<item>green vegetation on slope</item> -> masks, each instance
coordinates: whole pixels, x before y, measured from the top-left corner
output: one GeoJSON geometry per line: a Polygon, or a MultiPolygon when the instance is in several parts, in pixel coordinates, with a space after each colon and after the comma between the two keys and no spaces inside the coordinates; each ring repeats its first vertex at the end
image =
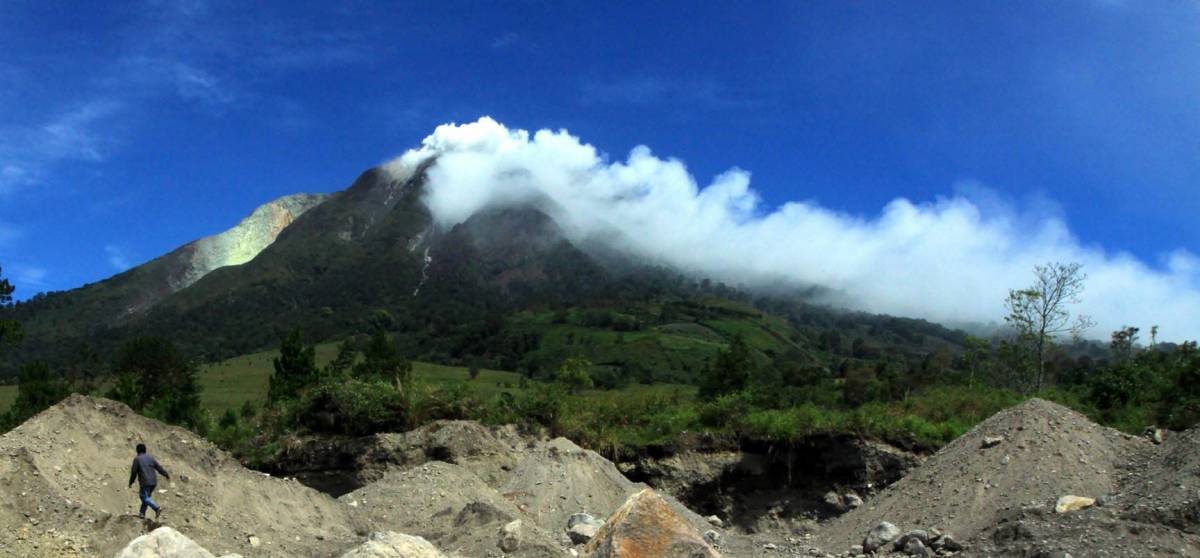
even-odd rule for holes
{"type": "Polygon", "coordinates": [[[0,385],[0,414],[6,413],[16,399],[18,391],[18,386],[14,385],[0,385]]]}
{"type": "MultiPolygon", "coordinates": [[[[269,381],[274,370],[273,359],[279,355],[279,351],[272,350],[249,354],[202,366],[198,377],[201,388],[201,405],[215,416],[220,416],[228,410],[241,410],[247,402],[258,408],[266,403],[269,381]]],[[[421,362],[412,362],[413,372],[417,383],[433,386],[444,386],[469,380],[468,368],[441,365],[421,362]]],[[[507,389],[516,389],[521,377],[517,373],[482,369],[477,379],[467,383],[473,393],[483,397],[490,397],[507,389]]],[[[315,345],[317,365],[323,367],[333,361],[338,351],[338,343],[331,342],[315,345]]]]}

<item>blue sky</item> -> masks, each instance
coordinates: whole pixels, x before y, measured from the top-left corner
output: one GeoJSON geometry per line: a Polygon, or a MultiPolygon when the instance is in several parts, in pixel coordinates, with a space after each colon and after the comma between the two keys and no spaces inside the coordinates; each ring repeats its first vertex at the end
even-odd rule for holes
{"type": "Polygon", "coordinates": [[[620,161],[638,144],[684,162],[702,185],[733,166],[748,171],[765,209],[799,200],[870,221],[897,197],[927,204],[957,193],[1016,212],[1061,218],[1081,245],[1133,256],[1152,268],[1165,267],[1168,254],[1200,245],[1200,6],[1194,2],[703,2],[319,3],[291,2],[231,3],[196,1],[129,3],[6,3],[0,13],[0,264],[22,297],[94,281],[231,226],[261,203],[289,193],[334,191],[346,187],[359,172],[414,147],[438,125],[490,116],[510,127],[565,129],[620,161]]]}

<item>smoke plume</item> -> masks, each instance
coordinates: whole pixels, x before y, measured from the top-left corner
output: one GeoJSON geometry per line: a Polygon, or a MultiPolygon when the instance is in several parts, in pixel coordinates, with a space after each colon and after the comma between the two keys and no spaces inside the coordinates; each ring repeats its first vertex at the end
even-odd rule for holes
{"type": "Polygon", "coordinates": [[[436,156],[425,200],[440,225],[460,223],[482,208],[549,200],[546,206],[574,240],[606,239],[635,254],[736,284],[793,283],[798,286],[822,286],[835,292],[839,303],[851,308],[949,323],[1002,323],[1007,290],[1030,285],[1034,265],[1055,261],[1081,263],[1088,276],[1083,302],[1075,308],[1097,321],[1089,336],[1101,340],[1118,327],[1159,325],[1162,339],[1196,339],[1200,331],[1200,259],[1183,249],[1164,254],[1162,266],[1153,267],[1130,255],[1080,243],[1060,216],[1026,214],[961,193],[922,203],[898,197],[867,219],[805,202],[790,202],[773,209],[765,207],[750,184],[750,173],[734,167],[701,188],[681,161],[656,157],[646,146],[634,148],[624,162],[615,162],[565,131],[509,129],[486,116],[474,123],[440,126],[417,147],[384,166],[405,175],[426,158],[436,156]]]}

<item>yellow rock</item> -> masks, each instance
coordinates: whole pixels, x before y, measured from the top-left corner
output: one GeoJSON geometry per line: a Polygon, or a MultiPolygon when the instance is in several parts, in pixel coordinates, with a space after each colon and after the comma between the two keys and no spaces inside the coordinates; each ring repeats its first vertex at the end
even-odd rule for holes
{"type": "Polygon", "coordinates": [[[1054,509],[1058,513],[1064,513],[1081,510],[1093,506],[1097,502],[1093,498],[1068,495],[1059,498],[1054,509]]]}

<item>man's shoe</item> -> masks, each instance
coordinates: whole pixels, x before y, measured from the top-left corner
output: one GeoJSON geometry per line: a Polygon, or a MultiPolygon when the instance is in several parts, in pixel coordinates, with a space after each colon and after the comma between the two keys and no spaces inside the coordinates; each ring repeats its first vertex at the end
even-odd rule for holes
{"type": "Polygon", "coordinates": [[[155,510],[155,519],[157,520],[160,516],[164,508],[160,506],[159,509],[155,510]]]}

